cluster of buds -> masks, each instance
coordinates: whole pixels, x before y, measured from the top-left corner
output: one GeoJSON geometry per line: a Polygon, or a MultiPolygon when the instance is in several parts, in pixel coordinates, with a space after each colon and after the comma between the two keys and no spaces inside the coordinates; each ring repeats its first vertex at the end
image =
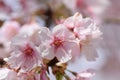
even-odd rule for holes
{"type": "MultiPolygon", "coordinates": [[[[95,46],[101,34],[101,33],[98,26],[96,25],[94,21],[89,18],[83,18],[81,14],[77,13],[75,15],[68,18],[64,20],[60,23],[51,29],[51,30],[46,27],[41,27],[38,23],[34,22],[27,24],[26,24],[21,27],[17,28],[13,28],[14,32],[16,32],[14,38],[13,36],[8,40],[10,45],[10,53],[7,58],[4,58],[6,66],[0,70],[2,70],[6,71],[5,72],[6,76],[1,78],[0,80],[50,80],[50,75],[52,74],[55,76],[56,80],[89,80],[89,76],[90,77],[94,75],[93,71],[89,70],[78,73],[71,71],[67,69],[67,65],[72,61],[75,60],[76,57],[81,56],[82,53],[85,54],[87,59],[89,60],[93,60],[95,59],[97,55],[95,46]],[[71,78],[66,72],[67,71],[71,73],[76,77],[71,78]]],[[[13,32],[8,31],[13,29],[8,29],[6,30],[10,33],[6,35],[9,36],[11,35],[9,34],[13,32]]],[[[9,28],[11,27],[10,25],[9,28]]],[[[4,35],[6,34],[5,32],[4,35]]]]}

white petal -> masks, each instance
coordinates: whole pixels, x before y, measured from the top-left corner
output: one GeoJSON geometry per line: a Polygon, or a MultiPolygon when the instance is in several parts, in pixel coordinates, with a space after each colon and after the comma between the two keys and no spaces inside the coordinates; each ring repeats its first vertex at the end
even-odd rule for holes
{"type": "Polygon", "coordinates": [[[68,52],[70,50],[71,50],[72,60],[76,59],[75,58],[80,56],[81,55],[80,51],[80,47],[78,43],[76,42],[78,41],[66,41],[65,43],[64,41],[63,47],[64,45],[64,49],[68,52]]]}
{"type": "Polygon", "coordinates": [[[10,70],[7,76],[7,80],[17,80],[17,73],[16,72],[11,70],[11,72],[10,70]]]}
{"type": "Polygon", "coordinates": [[[57,51],[55,54],[57,58],[60,62],[64,63],[68,61],[72,58],[71,53],[70,55],[71,50],[68,51],[70,52],[65,51],[62,47],[60,48],[59,48],[55,51],[57,51]]]}
{"type": "Polygon", "coordinates": [[[42,51],[42,54],[43,58],[49,59],[53,59],[55,57],[54,48],[55,47],[48,47],[45,52],[45,49],[43,53],[42,51]]]}
{"type": "Polygon", "coordinates": [[[95,70],[91,69],[89,69],[87,70],[82,72],[78,74],[78,76],[86,78],[89,78],[95,75],[95,70]]]}
{"type": "Polygon", "coordinates": [[[47,28],[46,27],[42,27],[39,31],[39,37],[40,41],[44,42],[42,43],[47,42],[51,42],[53,38],[51,31],[47,28]]]}
{"type": "Polygon", "coordinates": [[[0,71],[0,80],[4,80],[7,76],[10,70],[6,68],[1,68],[0,71]]]}

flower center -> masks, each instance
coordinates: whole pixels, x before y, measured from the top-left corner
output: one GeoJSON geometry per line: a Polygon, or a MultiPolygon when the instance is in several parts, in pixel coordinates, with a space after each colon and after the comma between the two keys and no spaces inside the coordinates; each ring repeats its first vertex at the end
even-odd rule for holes
{"type": "Polygon", "coordinates": [[[25,55],[29,55],[29,56],[33,54],[34,51],[33,48],[32,48],[28,45],[26,45],[26,47],[23,52],[24,52],[25,55]]]}
{"type": "Polygon", "coordinates": [[[53,43],[56,48],[60,47],[62,45],[63,41],[60,39],[55,37],[54,40],[54,42],[53,43]]]}

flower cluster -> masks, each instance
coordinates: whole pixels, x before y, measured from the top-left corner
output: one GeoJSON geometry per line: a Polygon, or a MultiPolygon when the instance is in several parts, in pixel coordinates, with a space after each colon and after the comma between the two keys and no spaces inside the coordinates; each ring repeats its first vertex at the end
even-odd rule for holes
{"type": "MultiPolygon", "coordinates": [[[[10,36],[12,35],[13,36],[12,32],[10,32],[10,29],[13,29],[15,33],[15,36],[9,39],[10,41],[10,53],[8,58],[7,59],[5,58],[6,63],[7,61],[6,67],[8,68],[7,70],[7,74],[5,78],[5,80],[49,80],[50,78],[49,79],[50,73],[51,75],[50,69],[52,70],[52,74],[56,77],[56,80],[89,80],[89,76],[90,78],[94,73],[90,70],[88,70],[84,72],[78,73],[71,71],[67,70],[67,64],[71,61],[75,60],[76,57],[81,56],[82,52],[83,53],[85,54],[87,59],[89,60],[93,60],[95,59],[97,55],[95,46],[96,48],[97,39],[100,37],[101,33],[98,26],[94,23],[94,21],[89,18],[84,18],[78,13],[75,14],[75,15],[66,19],[59,24],[54,27],[53,28],[52,30],[48,29],[49,28],[39,26],[39,24],[34,22],[30,23],[18,28],[14,27],[7,30],[10,33],[5,35],[12,37],[10,36]],[[76,78],[72,78],[67,75],[65,71],[68,71],[72,73],[75,77],[76,78]]],[[[19,26],[17,25],[12,25],[15,26],[19,26]]]]}

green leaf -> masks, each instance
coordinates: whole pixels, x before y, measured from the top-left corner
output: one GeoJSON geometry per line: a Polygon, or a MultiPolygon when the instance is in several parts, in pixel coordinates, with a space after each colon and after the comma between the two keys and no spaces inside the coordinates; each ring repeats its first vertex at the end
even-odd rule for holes
{"type": "Polygon", "coordinates": [[[57,73],[56,76],[56,80],[62,80],[63,78],[63,74],[59,73],[57,73]]]}

